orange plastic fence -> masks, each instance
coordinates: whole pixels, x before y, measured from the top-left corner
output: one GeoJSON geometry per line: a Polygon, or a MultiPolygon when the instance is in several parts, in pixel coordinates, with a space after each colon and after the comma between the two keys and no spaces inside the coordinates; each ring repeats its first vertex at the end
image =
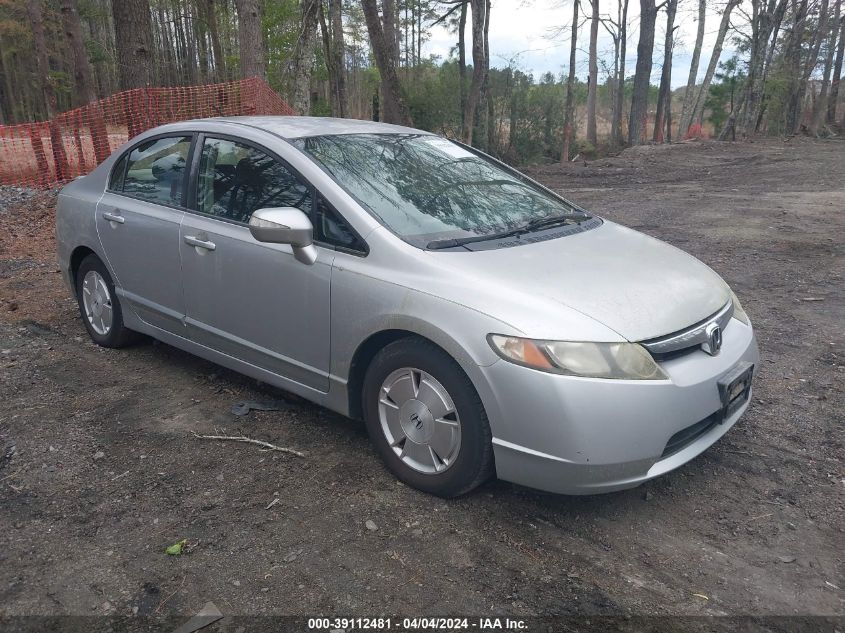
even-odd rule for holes
{"type": "Polygon", "coordinates": [[[144,88],[125,91],[61,114],[49,121],[5,126],[0,126],[0,184],[44,188],[55,187],[92,170],[118,147],[129,139],[146,130],[165,123],[196,118],[258,114],[271,115],[294,115],[294,111],[266,82],[258,77],[239,81],[208,85],[167,88],[144,88]]]}

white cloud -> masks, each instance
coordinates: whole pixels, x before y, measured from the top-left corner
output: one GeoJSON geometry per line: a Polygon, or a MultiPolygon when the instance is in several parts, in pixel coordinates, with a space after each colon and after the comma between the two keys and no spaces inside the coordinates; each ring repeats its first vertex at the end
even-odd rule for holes
{"type": "MultiPolygon", "coordinates": [[[[494,0],[491,11],[490,32],[491,66],[503,68],[514,62],[516,67],[537,77],[546,72],[558,75],[567,68],[569,55],[569,25],[572,14],[572,5],[570,0],[494,0]]],[[[676,43],[674,52],[672,84],[675,88],[686,84],[697,27],[698,0],[681,0],[676,17],[676,43]]],[[[635,69],[639,19],[639,0],[630,0],[626,69],[626,75],[632,75],[635,69]]],[[[703,77],[722,15],[710,3],[705,23],[705,36],[698,76],[699,80],[703,77]]],[[[424,50],[447,59],[458,38],[441,24],[434,28],[424,50]]],[[[581,0],[581,24],[576,69],[578,76],[585,80],[588,72],[587,52],[589,41],[589,28],[583,11],[590,11],[589,1],[581,0]]],[[[658,83],[661,71],[667,14],[662,9],[658,14],[655,40],[652,82],[658,83]]],[[[598,45],[599,54],[611,68],[613,56],[613,40],[600,25],[598,45]]],[[[616,0],[601,0],[600,14],[616,16],[617,7],[616,0]]],[[[467,34],[467,60],[471,64],[471,31],[468,17],[467,34]]],[[[721,59],[731,57],[730,42],[726,42],[721,59]]],[[[600,67],[600,79],[604,75],[600,67]]]]}

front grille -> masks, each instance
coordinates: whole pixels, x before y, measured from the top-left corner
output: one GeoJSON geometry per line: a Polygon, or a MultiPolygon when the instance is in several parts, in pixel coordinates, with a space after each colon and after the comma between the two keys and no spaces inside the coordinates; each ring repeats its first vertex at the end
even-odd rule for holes
{"type": "Polygon", "coordinates": [[[724,331],[729,323],[734,311],[733,302],[729,301],[726,305],[714,314],[699,322],[683,330],[671,334],[639,342],[643,347],[647,349],[654,359],[658,362],[669,360],[699,349],[707,340],[707,327],[714,322],[724,331]]]}
{"type": "Polygon", "coordinates": [[[717,411],[706,418],[674,434],[668,441],[661,456],[661,459],[678,452],[708,432],[721,421],[722,411],[717,411]]]}
{"type": "Polygon", "coordinates": [[[651,352],[651,355],[656,362],[660,363],[684,356],[697,350],[701,349],[700,344],[690,346],[663,353],[659,353],[651,352]]]}

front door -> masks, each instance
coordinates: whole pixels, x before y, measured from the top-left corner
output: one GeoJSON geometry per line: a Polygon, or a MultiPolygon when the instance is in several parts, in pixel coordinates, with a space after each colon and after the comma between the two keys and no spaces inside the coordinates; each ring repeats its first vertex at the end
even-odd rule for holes
{"type": "Polygon", "coordinates": [[[320,248],[317,262],[310,266],[297,262],[289,246],[256,242],[246,225],[256,209],[272,207],[297,207],[309,214],[313,202],[312,191],[280,161],[262,149],[230,140],[206,137],[197,149],[200,153],[196,189],[196,213],[186,213],[181,226],[180,243],[187,329],[190,337],[201,344],[319,391],[328,392],[330,361],[330,286],[334,250],[320,248]]]}
{"type": "Polygon", "coordinates": [[[148,324],[178,334],[183,334],[184,307],[181,286],[181,266],[179,248],[179,228],[183,215],[187,160],[191,142],[191,136],[173,136],[153,139],[138,145],[120,159],[113,170],[108,189],[97,204],[96,217],[97,230],[109,266],[113,274],[117,293],[125,304],[148,324]]]}

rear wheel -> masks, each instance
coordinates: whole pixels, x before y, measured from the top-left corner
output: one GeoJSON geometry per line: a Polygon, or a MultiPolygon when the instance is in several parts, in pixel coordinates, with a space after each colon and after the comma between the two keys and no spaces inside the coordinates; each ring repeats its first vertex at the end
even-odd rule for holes
{"type": "Polygon", "coordinates": [[[389,469],[402,481],[421,490],[444,497],[454,497],[468,492],[485,481],[493,472],[491,433],[484,408],[471,382],[453,359],[433,344],[418,339],[402,339],[387,346],[374,358],[367,372],[363,388],[365,420],[370,437],[389,469]]]}
{"type": "Polygon", "coordinates": [[[111,348],[123,347],[137,340],[138,334],[124,326],[121,307],[116,295],[113,282],[104,264],[97,256],[92,254],[87,256],[81,263],[76,273],[76,288],[79,307],[83,322],[92,340],[99,345],[111,348]]]}

